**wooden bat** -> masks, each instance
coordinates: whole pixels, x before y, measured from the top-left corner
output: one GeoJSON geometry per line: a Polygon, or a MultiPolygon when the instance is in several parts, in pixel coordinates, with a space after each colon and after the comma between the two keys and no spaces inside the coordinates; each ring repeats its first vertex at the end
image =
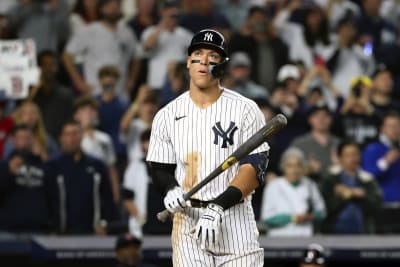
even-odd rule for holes
{"type": "MultiPolygon", "coordinates": [[[[242,159],[263,143],[270,137],[286,126],[287,122],[286,117],[282,114],[278,114],[266,123],[267,124],[263,127],[252,136],[236,150],[221,164],[214,170],[205,178],[200,182],[196,185],[188,192],[183,197],[185,201],[187,200],[203,187],[215,178],[220,174],[229,168],[242,159]]],[[[170,212],[166,209],[157,214],[157,219],[163,222],[170,216],[170,212]]]]}

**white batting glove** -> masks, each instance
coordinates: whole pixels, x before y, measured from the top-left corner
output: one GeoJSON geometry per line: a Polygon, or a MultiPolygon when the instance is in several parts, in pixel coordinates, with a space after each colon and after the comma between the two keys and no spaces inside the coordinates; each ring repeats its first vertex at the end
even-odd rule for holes
{"type": "Polygon", "coordinates": [[[183,197],[184,196],[184,192],[181,187],[177,186],[170,190],[169,190],[164,198],[164,205],[167,210],[172,214],[176,212],[183,211],[186,206],[186,203],[183,197]]]}
{"type": "Polygon", "coordinates": [[[224,211],[222,207],[216,204],[210,203],[207,207],[205,211],[198,221],[195,229],[194,234],[195,239],[199,240],[201,249],[206,249],[206,247],[210,247],[218,243],[221,229],[222,218],[224,213],[224,211]]]}

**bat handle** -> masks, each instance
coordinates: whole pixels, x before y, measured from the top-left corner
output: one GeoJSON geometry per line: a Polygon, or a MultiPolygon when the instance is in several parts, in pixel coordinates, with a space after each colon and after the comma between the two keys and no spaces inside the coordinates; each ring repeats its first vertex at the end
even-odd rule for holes
{"type": "Polygon", "coordinates": [[[162,211],[157,213],[157,219],[162,222],[165,222],[170,216],[170,212],[166,209],[162,211]]]}

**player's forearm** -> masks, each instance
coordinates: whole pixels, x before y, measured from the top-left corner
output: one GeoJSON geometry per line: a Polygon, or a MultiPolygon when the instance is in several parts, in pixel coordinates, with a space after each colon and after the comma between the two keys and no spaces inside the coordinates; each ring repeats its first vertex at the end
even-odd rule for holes
{"type": "Polygon", "coordinates": [[[256,177],[256,172],[252,165],[248,164],[242,164],[244,165],[240,165],[239,171],[235,178],[234,178],[230,184],[230,186],[233,186],[239,189],[242,193],[242,199],[243,199],[253,192],[259,185],[259,183],[256,177]]]}

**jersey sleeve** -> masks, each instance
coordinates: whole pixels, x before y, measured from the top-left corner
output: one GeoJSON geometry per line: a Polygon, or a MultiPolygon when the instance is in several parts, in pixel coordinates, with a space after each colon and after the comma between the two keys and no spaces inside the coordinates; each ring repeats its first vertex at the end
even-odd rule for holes
{"type": "MultiPolygon", "coordinates": [[[[251,102],[248,106],[248,108],[244,118],[243,127],[242,129],[243,133],[243,138],[242,142],[244,143],[245,142],[264,126],[265,126],[265,118],[263,114],[255,102],[251,102]]],[[[270,148],[267,142],[265,142],[251,152],[250,154],[258,153],[262,152],[269,151],[270,148]]]]}
{"type": "Polygon", "coordinates": [[[170,134],[170,127],[168,127],[169,116],[167,110],[161,109],[156,115],[152,124],[150,142],[146,160],[152,162],[164,163],[169,164],[176,164],[176,159],[174,150],[173,145],[171,141],[170,134]]]}

